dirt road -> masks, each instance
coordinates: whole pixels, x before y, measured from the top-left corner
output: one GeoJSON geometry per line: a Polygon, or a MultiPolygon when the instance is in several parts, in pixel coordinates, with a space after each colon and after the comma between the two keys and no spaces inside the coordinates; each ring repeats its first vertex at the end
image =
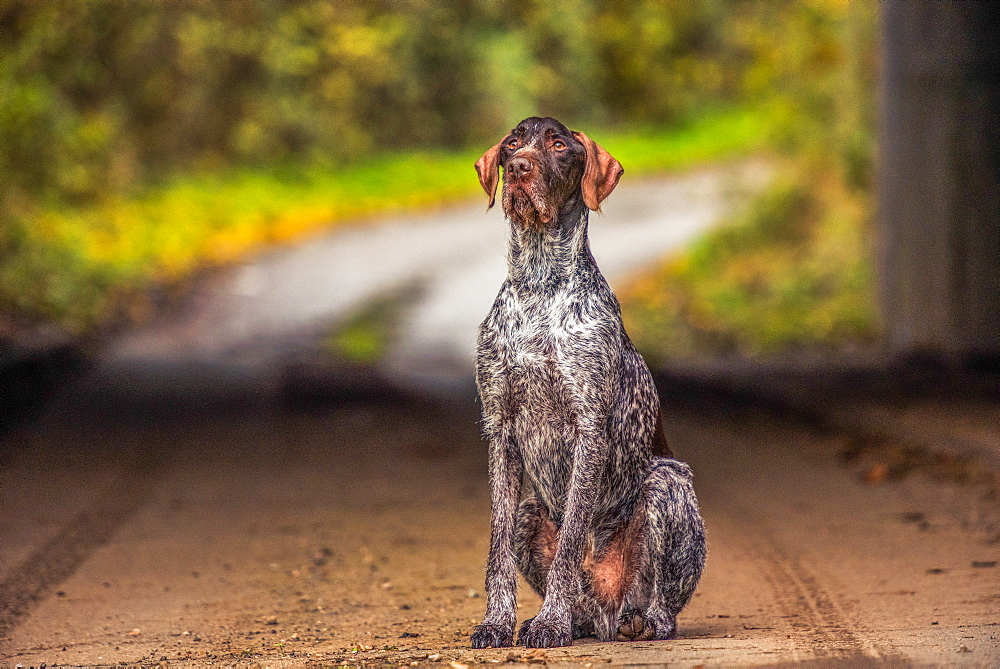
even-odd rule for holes
{"type": "MultiPolygon", "coordinates": [[[[817,435],[754,409],[706,398],[672,397],[667,391],[666,431],[680,457],[692,463],[710,538],[710,562],[699,592],[681,617],[679,640],[609,645],[585,640],[563,650],[471,650],[467,636],[483,611],[483,571],[488,539],[488,505],[484,445],[479,441],[473,400],[445,407],[383,393],[313,403],[293,394],[281,405],[219,404],[211,414],[193,408],[155,417],[147,407],[95,401],[84,424],[78,414],[49,415],[44,423],[8,438],[0,494],[3,548],[0,658],[7,664],[221,663],[254,662],[264,664],[480,662],[750,664],[813,660],[867,660],[985,666],[1000,663],[1000,550],[970,489],[914,478],[890,484],[868,485],[838,459],[839,437],[817,435]]],[[[523,587],[521,618],[532,616],[540,602],[523,587]]]]}
{"type": "MultiPolygon", "coordinates": [[[[0,437],[0,665],[229,664],[284,665],[358,663],[397,664],[504,662],[745,665],[819,661],[1000,665],[1000,532],[997,499],[983,500],[980,489],[913,477],[867,484],[841,457],[845,437],[811,432],[787,416],[773,416],[748,403],[664,385],[666,431],[678,456],[692,464],[709,534],[709,563],[701,588],[681,618],[678,640],[606,645],[585,639],[566,649],[471,650],[467,636],[484,611],[483,583],[489,516],[485,455],[469,373],[473,328],[499,281],[480,276],[502,258],[502,222],[468,221],[460,209],[408,224],[390,222],[260,259],[205,286],[176,315],[115,342],[91,371],[64,388],[40,420],[0,437]],[[307,355],[318,332],[372,296],[418,281],[426,288],[403,319],[403,333],[382,372],[330,370],[307,355]],[[433,402],[409,394],[414,376],[426,383],[428,372],[449,381],[433,402]]],[[[594,253],[610,272],[619,274],[689,237],[723,211],[725,178],[708,171],[661,184],[618,189],[594,231],[594,253]]],[[[539,600],[523,587],[521,619],[534,615],[539,600]]]]}

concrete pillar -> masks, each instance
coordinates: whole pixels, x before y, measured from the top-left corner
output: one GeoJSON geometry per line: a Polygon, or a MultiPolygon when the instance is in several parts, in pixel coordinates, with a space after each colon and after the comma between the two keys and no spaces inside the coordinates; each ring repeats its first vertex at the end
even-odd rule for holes
{"type": "Polygon", "coordinates": [[[878,238],[880,292],[887,346],[895,354],[929,353],[960,361],[981,357],[1000,360],[1000,2],[938,2],[907,0],[886,0],[881,3],[882,64],[881,83],[878,238]]]}

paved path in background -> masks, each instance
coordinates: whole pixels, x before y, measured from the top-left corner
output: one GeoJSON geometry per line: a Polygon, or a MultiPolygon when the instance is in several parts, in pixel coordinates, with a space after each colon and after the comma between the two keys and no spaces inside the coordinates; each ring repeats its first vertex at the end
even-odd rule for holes
{"type": "MultiPolygon", "coordinates": [[[[622,184],[605,203],[602,214],[591,214],[589,229],[592,252],[613,288],[639,270],[676,251],[720,222],[745,200],[748,190],[759,187],[769,174],[761,165],[749,163],[732,167],[703,170],[678,177],[622,184]]],[[[506,274],[505,254],[507,227],[499,207],[488,215],[472,216],[473,221],[485,219],[488,235],[478,230],[457,261],[429,272],[423,285],[422,295],[404,317],[401,337],[388,361],[396,373],[429,380],[447,378],[457,381],[472,368],[477,327],[489,309],[506,274]]],[[[460,236],[459,229],[440,228],[443,237],[460,236]]],[[[459,225],[468,227],[468,219],[459,225]]]]}
{"type": "MultiPolygon", "coordinates": [[[[414,287],[420,288],[406,308],[397,345],[388,363],[395,374],[432,383],[456,381],[470,375],[477,326],[488,310],[505,275],[506,225],[499,205],[488,213],[483,200],[438,211],[403,215],[336,232],[295,247],[279,249],[215,277],[197,292],[177,317],[131,333],[112,344],[104,354],[104,363],[112,368],[145,367],[161,370],[177,364],[245,366],[260,375],[282,361],[290,352],[309,345],[317,335],[375,298],[414,287]]],[[[612,284],[680,247],[719,222],[767,179],[769,171],[759,163],[748,162],[728,167],[707,168],[681,175],[630,182],[627,177],[604,205],[604,215],[592,215],[590,226],[593,253],[612,284]]]]}

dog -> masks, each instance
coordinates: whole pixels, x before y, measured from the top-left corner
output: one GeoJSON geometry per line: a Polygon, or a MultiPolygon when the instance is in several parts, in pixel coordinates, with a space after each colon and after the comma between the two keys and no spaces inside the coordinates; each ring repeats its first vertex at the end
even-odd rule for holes
{"type": "Polygon", "coordinates": [[[663,432],[659,400],[648,368],[624,331],[618,302],[591,255],[587,234],[589,210],[598,211],[624,172],[618,161],[583,133],[571,131],[554,118],[526,118],[474,164],[491,208],[503,168],[502,206],[510,225],[508,275],[477,336],[476,378],[488,446],[492,512],[486,583],[486,616],[470,637],[474,648],[511,646],[515,642],[517,570],[544,600],[538,615],[522,623],[516,642],[527,647],[569,646],[573,639],[592,635],[603,641],[674,639],[677,614],[692,597],[706,562],[706,542],[689,466],[673,458],[663,432]]]}

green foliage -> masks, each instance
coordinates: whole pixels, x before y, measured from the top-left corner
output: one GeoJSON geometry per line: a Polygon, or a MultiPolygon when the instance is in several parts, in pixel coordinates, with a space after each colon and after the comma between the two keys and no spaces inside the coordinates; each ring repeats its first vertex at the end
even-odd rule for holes
{"type": "Polygon", "coordinates": [[[756,201],[742,217],[710,234],[651,275],[638,279],[622,295],[623,311],[629,330],[639,347],[655,360],[700,354],[759,355],[806,347],[830,351],[848,349],[871,343],[876,336],[866,202],[860,194],[847,192],[836,178],[813,175],[809,178],[788,175],[756,201]]]}
{"type": "Polygon", "coordinates": [[[108,197],[91,206],[41,209],[32,217],[10,217],[0,232],[0,250],[6,260],[0,265],[0,336],[31,322],[50,321],[75,332],[85,332],[114,318],[140,318],[148,306],[144,296],[151,287],[176,283],[201,267],[233,261],[267,245],[291,241],[322,228],[385,211],[431,205],[470,195],[478,185],[470,167],[477,156],[470,152],[431,153],[411,151],[400,155],[373,158],[348,168],[237,169],[176,178],[131,197],[108,197]],[[427,180],[428,173],[441,177],[427,180]]]}
{"type": "Polygon", "coordinates": [[[747,72],[747,92],[767,102],[773,112],[775,136],[787,151],[810,165],[824,165],[838,171],[851,188],[869,188],[872,175],[875,124],[876,30],[876,3],[869,0],[811,0],[807,2],[764,3],[759,14],[746,30],[755,43],[753,65],[747,72]]]}
{"type": "MultiPolygon", "coordinates": [[[[113,319],[138,319],[149,309],[145,297],[151,286],[170,286],[203,266],[232,262],[268,245],[290,242],[321,229],[386,212],[441,204],[482,193],[472,167],[483,148],[461,151],[411,151],[383,155],[341,167],[236,168],[174,178],[129,197],[107,197],[90,206],[48,207],[32,217],[11,217],[0,233],[4,263],[0,265],[0,315],[0,336],[27,322],[50,321],[75,332],[86,332],[113,319]]],[[[681,168],[758,149],[765,116],[746,109],[708,115],[673,132],[599,132],[591,133],[622,158],[630,175],[681,168]]]]}
{"type": "Polygon", "coordinates": [[[405,303],[412,298],[408,290],[403,293],[372,301],[366,305],[347,321],[331,332],[325,339],[325,350],[333,356],[355,364],[366,365],[374,364],[382,359],[388,351],[405,303]]]}
{"type": "Polygon", "coordinates": [[[769,148],[770,119],[763,108],[740,107],[720,112],[706,112],[689,121],[670,128],[652,127],[591,135],[612,152],[630,175],[681,169],[714,161],[743,157],[769,148]]]}
{"type": "Polygon", "coordinates": [[[501,0],[336,0],[210,2],[138,0],[8,0],[0,5],[0,186],[6,194],[16,193],[22,206],[38,197],[76,202],[125,191],[170,174],[231,164],[271,165],[289,161],[353,162],[361,156],[407,147],[462,147],[494,138],[522,117],[534,113],[555,115],[573,125],[671,124],[691,117],[706,105],[737,100],[752,55],[729,34],[742,15],[760,13],[763,7],[712,1],[686,3],[587,1],[572,3],[501,0]]]}
{"type": "Polygon", "coordinates": [[[771,119],[768,134],[788,158],[782,179],[752,203],[749,212],[668,261],[650,275],[638,278],[623,294],[623,311],[636,344],[654,359],[705,354],[771,355],[797,348],[840,350],[872,344],[878,333],[870,240],[872,205],[871,185],[874,142],[875,4],[856,0],[815,0],[800,3],[766,2],[737,17],[733,39],[755,54],[743,80],[746,94],[759,100],[771,119]]]}
{"type": "Polygon", "coordinates": [[[871,82],[873,3],[843,0],[700,2],[590,0],[568,3],[533,0],[329,0],[202,2],[194,0],[5,0],[0,12],[0,336],[25,322],[52,321],[82,332],[118,315],[137,316],[148,286],[181,279],[205,264],[226,262],[268,243],[287,240],[336,221],[389,208],[440,202],[472,191],[467,160],[527,114],[553,115],[597,137],[620,157],[631,174],[743,154],[774,136],[792,151],[826,158],[833,151],[846,181],[863,190],[870,179],[871,107],[864,96],[871,82]],[[709,111],[735,107],[743,116],[709,111]]]}

